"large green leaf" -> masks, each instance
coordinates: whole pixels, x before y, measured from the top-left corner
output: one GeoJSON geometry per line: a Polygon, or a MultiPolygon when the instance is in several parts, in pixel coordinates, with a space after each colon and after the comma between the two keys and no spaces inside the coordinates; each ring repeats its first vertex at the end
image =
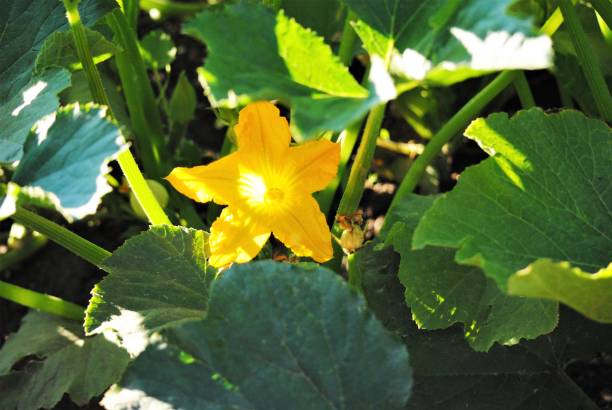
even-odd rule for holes
{"type": "Polygon", "coordinates": [[[612,323],[612,264],[596,273],[592,274],[583,272],[581,269],[572,267],[568,262],[555,263],[546,259],[540,259],[527,267],[511,276],[508,282],[508,292],[515,295],[550,299],[562,302],[572,307],[591,319],[606,323],[612,323]]]}
{"type": "Polygon", "coordinates": [[[338,131],[362,116],[372,107],[395,96],[395,90],[391,81],[378,60],[370,75],[371,83],[369,91],[360,86],[320,37],[284,15],[282,11],[276,14],[265,6],[243,2],[205,11],[184,25],[184,32],[205,42],[208,50],[205,66],[200,71],[209,97],[214,105],[232,108],[255,100],[268,99],[278,99],[292,107],[292,129],[295,137],[305,139],[314,137],[323,131],[332,130],[338,131]]]}
{"type": "MultiPolygon", "coordinates": [[[[69,85],[67,72],[54,72],[31,77],[36,57],[48,36],[57,31],[66,31],[68,27],[63,4],[59,1],[37,0],[6,0],[2,5],[3,12],[0,16],[0,27],[2,27],[2,37],[0,65],[0,121],[0,164],[15,161],[21,158],[21,149],[30,129],[39,118],[56,110],[58,106],[56,94],[69,85]]],[[[116,5],[112,0],[83,0],[79,7],[84,24],[91,25],[116,5]]]]}
{"type": "MultiPolygon", "coordinates": [[[[73,70],[82,69],[82,64],[78,56],[76,47],[72,33],[70,31],[64,32],[58,31],[50,35],[45,42],[35,61],[35,72],[50,67],[61,67],[73,70]]],[[[109,59],[115,54],[122,51],[122,49],[107,39],[99,32],[85,28],[86,38],[94,63],[98,64],[109,59]]]]}
{"type": "Polygon", "coordinates": [[[104,110],[90,106],[81,108],[77,105],[63,108],[58,111],[54,121],[50,128],[31,134],[25,149],[25,153],[14,174],[13,181],[21,186],[40,191],[49,196],[50,201],[67,219],[80,218],[95,212],[103,195],[111,191],[111,187],[107,182],[105,176],[109,170],[108,162],[114,158],[122,148],[126,149],[123,144],[119,129],[113,124],[104,118],[104,110]]]}
{"type": "MultiPolygon", "coordinates": [[[[476,351],[486,351],[496,342],[502,344],[514,344],[521,338],[532,339],[553,330],[557,323],[557,304],[552,302],[508,296],[501,292],[493,280],[486,277],[478,267],[459,265],[454,260],[455,249],[430,247],[420,250],[411,250],[411,243],[414,230],[421,217],[434,201],[434,197],[410,195],[402,203],[397,218],[401,222],[396,222],[388,234],[385,242],[392,245],[401,256],[401,262],[399,266],[399,279],[404,286],[406,303],[411,309],[413,319],[420,328],[432,330],[446,328],[456,323],[463,323],[465,337],[476,351]]],[[[362,270],[372,270],[389,260],[389,251],[366,247],[356,254],[358,259],[363,266],[362,270]]]]}
{"type": "Polygon", "coordinates": [[[378,55],[388,61],[393,72],[408,79],[447,85],[489,72],[507,69],[540,69],[549,67],[552,59],[552,46],[549,37],[535,35],[531,21],[512,13],[509,8],[515,0],[432,0],[428,1],[412,0],[343,0],[361,19],[355,25],[355,29],[369,53],[378,55]]]}
{"type": "Polygon", "coordinates": [[[189,320],[204,318],[208,301],[208,289],[214,273],[206,264],[205,247],[207,243],[207,236],[205,232],[186,228],[169,226],[153,226],[147,231],[128,240],[107,259],[103,263],[102,268],[110,273],[92,291],[92,297],[86,312],[85,329],[88,334],[99,333],[109,328],[115,330],[122,338],[127,349],[134,354],[145,348],[147,335],[167,327],[176,325],[189,320]]]}
{"type": "Polygon", "coordinates": [[[8,339],[0,353],[0,409],[36,410],[42,407],[51,409],[67,392],[76,404],[84,405],[93,397],[100,395],[113,383],[120,378],[129,361],[129,354],[107,340],[104,335],[84,337],[80,323],[37,312],[30,312],[24,319],[19,331],[8,339]],[[17,368],[12,370],[17,363],[17,368]]]}
{"type": "Polygon", "coordinates": [[[413,246],[419,249],[429,245],[458,248],[455,258],[457,262],[481,267],[487,276],[495,280],[501,289],[506,289],[508,277],[540,258],[565,261],[587,272],[594,272],[610,263],[612,220],[610,209],[612,202],[612,142],[612,131],[605,123],[588,118],[575,110],[548,115],[538,109],[520,112],[511,119],[505,114],[493,114],[487,118],[475,120],[465,132],[468,137],[477,141],[492,157],[464,171],[452,192],[437,200],[421,220],[414,234],[413,246]]]}
{"type": "Polygon", "coordinates": [[[560,326],[551,334],[510,347],[494,345],[488,353],[475,352],[465,343],[463,334],[457,329],[430,331],[417,329],[408,319],[411,314],[404,302],[403,291],[394,270],[370,270],[364,278],[364,292],[369,306],[389,329],[402,336],[410,351],[415,384],[407,409],[472,409],[483,410],[500,409],[559,409],[568,410],[597,408],[584,392],[566,375],[565,368],[572,360],[593,358],[602,352],[609,352],[612,348],[612,326],[605,326],[586,320],[570,310],[561,310],[560,326]]]}
{"type": "MultiPolygon", "coordinates": [[[[366,308],[365,301],[334,273],[320,267],[306,268],[267,261],[261,261],[233,267],[213,283],[209,313],[205,320],[184,325],[177,332],[181,345],[200,360],[204,359],[232,393],[234,402],[241,403],[244,408],[263,409],[340,409],[373,408],[395,409],[402,408],[410,392],[411,378],[406,349],[385,331],[382,325],[366,308]]],[[[185,365],[177,359],[162,372],[133,370],[141,362],[139,357],[120,385],[131,391],[136,386],[145,393],[133,402],[124,399],[115,409],[127,409],[156,399],[165,403],[168,409],[197,409],[199,403],[220,403],[221,399],[226,400],[229,392],[219,392],[219,386],[210,382],[211,372],[203,363],[185,365]],[[200,389],[192,388],[194,395],[188,402],[182,394],[176,394],[186,376],[197,372],[202,375],[197,378],[200,389]]],[[[114,388],[103,400],[107,404],[122,392],[114,388]]]]}

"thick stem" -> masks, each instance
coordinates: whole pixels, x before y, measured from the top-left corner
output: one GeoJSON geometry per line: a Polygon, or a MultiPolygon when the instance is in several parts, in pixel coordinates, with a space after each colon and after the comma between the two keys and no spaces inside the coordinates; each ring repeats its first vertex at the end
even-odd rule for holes
{"type": "Polygon", "coordinates": [[[590,44],[585,32],[581,25],[571,0],[560,0],[559,5],[582,68],[587,81],[587,83],[595,101],[597,108],[602,118],[608,121],[612,121],[612,97],[599,66],[598,59],[590,44]]]}
{"type": "Polygon", "coordinates": [[[535,100],[530,88],[526,77],[524,71],[518,71],[516,75],[516,79],[514,81],[514,86],[522,106],[525,110],[536,106],[535,100]]]}
{"type": "Polygon", "coordinates": [[[347,185],[342,197],[337,213],[339,215],[351,216],[357,209],[363,193],[368,171],[370,170],[376,147],[376,141],[379,135],[385,111],[386,104],[381,104],[372,109],[368,116],[365,127],[355,160],[352,166],[347,185]]]}
{"type": "Polygon", "coordinates": [[[24,306],[40,310],[44,312],[74,320],[81,321],[84,319],[84,308],[75,304],[53,296],[34,291],[2,281],[0,281],[0,297],[24,306]]]}
{"type": "Polygon", "coordinates": [[[111,255],[111,253],[61,226],[22,207],[18,206],[15,213],[11,216],[13,220],[23,225],[44,235],[53,241],[80,257],[94,265],[99,266],[107,258],[111,255]]]}
{"type": "Polygon", "coordinates": [[[342,63],[347,66],[352,62],[353,52],[356,40],[356,34],[352,26],[352,22],[356,19],[356,15],[350,9],[347,13],[347,16],[345,20],[341,39],[339,47],[338,55],[342,63]]]}

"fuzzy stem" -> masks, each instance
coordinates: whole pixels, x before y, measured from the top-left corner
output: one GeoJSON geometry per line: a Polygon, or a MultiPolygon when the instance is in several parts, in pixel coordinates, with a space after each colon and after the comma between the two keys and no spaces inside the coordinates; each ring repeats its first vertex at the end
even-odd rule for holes
{"type": "Polygon", "coordinates": [[[598,110],[603,119],[608,121],[612,121],[612,97],[599,66],[598,59],[591,46],[585,32],[581,25],[571,0],[560,0],[559,5],[577,54],[589,88],[595,101],[598,110]]]}
{"type": "Polygon", "coordinates": [[[518,71],[516,75],[516,79],[514,81],[514,86],[522,106],[525,109],[531,108],[536,106],[535,100],[530,88],[526,77],[524,71],[518,71]]]}
{"type": "Polygon", "coordinates": [[[47,219],[27,210],[21,206],[17,206],[15,213],[11,216],[13,220],[23,225],[44,235],[53,241],[80,257],[96,266],[98,266],[107,258],[111,255],[111,253],[61,226],[47,219]]]}
{"type": "Polygon", "coordinates": [[[347,185],[338,208],[337,214],[349,216],[356,212],[364,190],[364,186],[374,155],[376,147],[376,143],[380,130],[385,112],[386,104],[380,104],[371,110],[368,116],[360,145],[357,152],[355,160],[352,166],[347,185]]]}
{"type": "Polygon", "coordinates": [[[2,281],[0,281],[0,297],[24,306],[35,309],[58,316],[79,321],[83,321],[84,317],[84,308],[71,302],[66,301],[57,297],[41,293],[2,281]]]}

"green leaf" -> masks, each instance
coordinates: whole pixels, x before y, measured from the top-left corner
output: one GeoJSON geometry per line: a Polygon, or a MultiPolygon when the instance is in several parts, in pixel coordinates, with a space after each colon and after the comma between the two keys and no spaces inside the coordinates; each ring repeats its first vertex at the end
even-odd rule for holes
{"type": "Polygon", "coordinates": [[[50,69],[34,77],[21,88],[17,88],[10,96],[0,101],[0,127],[3,131],[0,137],[0,164],[13,162],[19,160],[23,154],[23,146],[32,127],[39,119],[56,111],[59,106],[57,94],[70,85],[70,75],[68,71],[63,69],[50,69]]]}
{"type": "Polygon", "coordinates": [[[86,405],[91,398],[99,395],[120,378],[129,361],[129,354],[108,341],[103,335],[88,338],[84,336],[80,323],[33,311],[24,318],[19,331],[7,340],[0,353],[0,407],[4,409],[35,410],[42,407],[51,408],[67,393],[74,402],[80,405],[86,405]],[[18,368],[11,370],[18,363],[18,368]]]}
{"type": "MultiPolygon", "coordinates": [[[[473,348],[478,351],[486,351],[496,342],[502,344],[514,344],[521,338],[532,339],[553,330],[557,324],[557,304],[550,302],[505,295],[491,279],[485,277],[482,271],[478,267],[458,265],[454,260],[455,250],[449,248],[427,247],[421,250],[411,250],[411,243],[414,230],[422,216],[434,201],[434,197],[424,197],[412,195],[407,197],[400,208],[403,213],[400,217],[401,222],[396,223],[387,236],[386,243],[390,243],[401,256],[401,262],[399,268],[399,279],[404,286],[406,303],[411,309],[413,319],[420,328],[432,330],[446,328],[456,323],[463,323],[465,337],[473,348]]],[[[383,254],[377,259],[387,259],[383,254]]]]}
{"type": "Polygon", "coordinates": [[[511,276],[508,282],[508,292],[513,295],[544,298],[562,302],[572,307],[586,316],[599,322],[612,323],[612,264],[596,273],[592,274],[583,272],[581,269],[572,267],[568,262],[555,263],[546,259],[540,259],[511,276]]]}
{"type": "Polygon", "coordinates": [[[131,352],[138,352],[145,348],[147,335],[167,327],[176,325],[186,321],[203,318],[206,312],[208,300],[208,289],[213,276],[213,270],[206,265],[205,247],[207,243],[207,234],[202,231],[171,226],[153,226],[147,231],[128,240],[105,261],[101,267],[110,274],[92,289],[92,297],[86,312],[85,327],[87,334],[99,333],[109,328],[118,332],[122,337],[126,348],[131,352]]]}
{"type": "Polygon", "coordinates": [[[25,153],[13,176],[13,181],[23,187],[39,191],[41,195],[48,195],[50,202],[69,220],[81,218],[95,212],[103,195],[112,190],[104,175],[109,171],[108,162],[113,159],[124,146],[118,128],[113,124],[104,118],[104,110],[90,106],[81,108],[77,105],[60,109],[57,113],[55,120],[48,130],[38,130],[38,134],[32,133],[25,148],[25,153]]]}
{"type": "Polygon", "coordinates": [[[388,329],[401,336],[411,352],[411,362],[414,372],[414,388],[407,409],[452,409],[467,408],[480,410],[501,409],[595,409],[595,405],[565,373],[565,367],[572,360],[594,358],[598,353],[609,351],[612,334],[612,326],[605,326],[586,320],[570,310],[561,310],[560,325],[552,334],[510,347],[494,345],[488,353],[474,352],[465,342],[463,334],[455,329],[431,331],[419,330],[408,319],[411,314],[404,303],[403,290],[393,270],[372,271],[364,278],[363,287],[368,304],[388,329]]]}
{"type": "Polygon", "coordinates": [[[421,220],[414,234],[413,247],[420,249],[428,245],[458,248],[455,258],[458,263],[481,267],[487,276],[493,279],[502,290],[507,289],[507,279],[515,273],[541,257],[569,263],[587,272],[593,272],[608,265],[610,258],[612,222],[609,206],[612,202],[612,175],[609,171],[612,167],[612,131],[605,123],[586,117],[575,110],[548,115],[538,109],[519,112],[510,120],[506,114],[494,114],[484,119],[476,119],[465,132],[468,137],[477,141],[492,157],[464,171],[452,192],[437,200],[421,220]]]}
{"type": "Polygon", "coordinates": [[[139,42],[142,56],[147,67],[157,70],[161,69],[172,63],[172,62],[176,56],[177,50],[170,36],[166,33],[160,30],[153,30],[145,35],[139,42]]]}
{"type": "Polygon", "coordinates": [[[181,71],[177,84],[173,92],[169,105],[169,113],[173,120],[181,124],[185,124],[192,120],[194,117],[197,101],[195,91],[186,76],[184,71],[181,71]]]}
{"type": "Polygon", "coordinates": [[[436,0],[428,1],[406,0],[344,0],[348,7],[356,13],[360,20],[353,26],[370,54],[380,56],[389,62],[392,72],[409,80],[425,81],[440,85],[447,85],[472,77],[495,71],[510,69],[540,69],[550,67],[552,58],[551,40],[547,37],[536,35],[531,22],[508,9],[515,0],[436,0]]]}
{"type": "Polygon", "coordinates": [[[19,197],[20,189],[18,185],[9,182],[8,184],[0,183],[0,221],[1,221],[13,215],[16,210],[16,205],[19,197]]]}
{"type": "Polygon", "coordinates": [[[294,18],[301,25],[313,30],[326,39],[330,40],[342,30],[345,14],[342,9],[340,0],[309,0],[307,3],[302,0],[281,0],[282,8],[288,16],[294,18]]]}
{"type": "MultiPolygon", "coordinates": [[[[32,74],[36,57],[48,36],[57,31],[66,31],[68,27],[63,4],[57,1],[37,0],[8,0],[3,3],[3,12],[0,16],[0,27],[2,27],[2,58],[0,64],[0,127],[3,131],[0,137],[0,163],[9,163],[20,159],[22,146],[31,128],[38,119],[56,110],[59,104],[55,95],[69,85],[68,72],[56,70],[45,72],[34,78],[32,74]]],[[[87,25],[93,24],[116,5],[112,0],[82,0],[79,6],[83,22],[87,25]]]]}
{"type": "Polygon", "coordinates": [[[295,137],[300,140],[316,137],[323,131],[339,131],[366,113],[370,108],[395,96],[394,86],[379,61],[372,71],[369,91],[360,86],[320,37],[288,17],[281,11],[276,14],[265,6],[245,2],[204,11],[184,25],[184,32],[206,43],[208,52],[206,63],[200,73],[210,100],[215,106],[233,108],[257,100],[269,100],[278,99],[292,108],[292,130],[295,137]]]}
{"type": "MultiPolygon", "coordinates": [[[[61,67],[73,70],[82,70],[82,65],[78,56],[72,33],[68,32],[55,32],[48,37],[39,53],[35,63],[35,71],[39,72],[49,67],[61,67]]],[[[104,37],[101,33],[85,28],[86,38],[94,63],[97,64],[107,60],[117,53],[122,51],[122,49],[104,37]]]]}
{"type": "MultiPolygon", "coordinates": [[[[380,322],[369,313],[362,297],[349,288],[341,278],[332,272],[319,267],[306,269],[293,265],[261,261],[232,267],[213,283],[208,316],[202,321],[191,323],[175,329],[183,346],[199,360],[204,359],[232,393],[236,402],[243,403],[244,408],[265,409],[334,409],[373,408],[402,409],[410,393],[411,377],[406,349],[385,331],[380,322]]],[[[230,393],[211,385],[210,372],[203,363],[198,364],[203,374],[196,379],[201,388],[195,389],[190,401],[185,402],[183,394],[174,394],[187,374],[196,370],[174,359],[174,366],[166,367],[164,373],[140,371],[137,380],[132,370],[128,372],[125,380],[118,384],[129,390],[136,386],[144,392],[147,400],[161,400],[171,409],[200,409],[197,403],[218,402],[230,393]]],[[[116,409],[134,408],[135,403],[125,400],[116,409]]],[[[105,403],[118,393],[114,388],[104,399],[105,403]]],[[[135,360],[134,367],[139,365],[140,357],[135,360]]],[[[141,396],[137,402],[146,403],[141,396]]]]}

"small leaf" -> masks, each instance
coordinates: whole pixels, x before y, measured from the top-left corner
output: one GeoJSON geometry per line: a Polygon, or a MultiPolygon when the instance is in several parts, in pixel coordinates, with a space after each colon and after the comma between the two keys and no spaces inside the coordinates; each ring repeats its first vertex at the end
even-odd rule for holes
{"type": "MultiPolygon", "coordinates": [[[[49,67],[61,67],[73,70],[80,70],[83,68],[78,56],[72,33],[70,32],[55,32],[48,37],[39,53],[35,63],[35,71],[38,72],[49,67]]],[[[123,51],[119,47],[105,38],[101,33],[85,28],[86,38],[94,63],[97,64],[107,60],[117,53],[123,51]]]]}
{"type": "Polygon", "coordinates": [[[125,409],[159,400],[170,409],[199,409],[210,403],[227,403],[231,400],[244,408],[261,409],[338,409],[369,408],[402,409],[409,395],[411,379],[407,353],[404,347],[386,332],[379,321],[369,313],[361,296],[352,291],[343,280],[330,271],[319,267],[307,269],[287,264],[262,261],[234,266],[213,283],[209,313],[203,321],[190,323],[173,330],[183,347],[198,360],[195,364],[185,364],[174,358],[162,372],[147,371],[151,354],[162,354],[172,357],[172,351],[149,353],[138,357],[119,385],[129,392],[113,389],[104,397],[104,403],[120,402],[111,409],[125,409]],[[195,383],[200,387],[188,391],[192,396],[186,399],[182,382],[197,372],[202,372],[195,383]],[[143,393],[132,401],[123,399],[137,386],[143,393]],[[210,365],[211,371],[201,362],[202,358],[210,365]],[[221,381],[227,390],[219,389],[221,381]],[[210,382],[211,375],[217,384],[210,382]]]}
{"type": "Polygon", "coordinates": [[[177,50],[170,36],[166,33],[160,30],[153,30],[145,35],[140,41],[140,46],[143,59],[146,65],[150,68],[157,70],[164,68],[172,62],[176,56],[177,50]]]}
{"type": "Polygon", "coordinates": [[[205,42],[208,50],[205,66],[199,71],[211,102],[218,107],[233,108],[257,100],[278,100],[292,107],[292,130],[295,138],[302,140],[316,137],[323,131],[339,131],[365,114],[370,108],[395,96],[395,89],[385,70],[380,70],[371,78],[378,82],[370,84],[369,91],[360,86],[338,59],[327,44],[313,32],[303,27],[280,11],[276,14],[265,6],[245,2],[206,10],[184,25],[185,33],[205,42]]]}
{"type": "Polygon", "coordinates": [[[508,292],[513,295],[522,296],[544,298],[562,302],[572,307],[586,316],[594,320],[605,323],[612,323],[612,264],[596,273],[592,274],[583,272],[581,269],[573,267],[567,262],[555,263],[546,259],[539,259],[527,267],[511,276],[508,283],[508,292]]]}
{"type": "Polygon", "coordinates": [[[106,340],[105,336],[84,337],[80,323],[32,311],[23,320],[22,325],[17,333],[11,336],[0,351],[0,409],[36,410],[42,407],[51,409],[67,392],[74,402],[84,406],[90,399],[103,393],[107,387],[118,380],[129,362],[129,354],[106,340]],[[18,370],[11,370],[18,361],[20,364],[18,370]]]}
{"type": "Polygon", "coordinates": [[[354,26],[365,47],[371,55],[378,55],[390,63],[391,71],[409,80],[425,81],[441,85],[448,85],[472,77],[503,69],[540,69],[550,67],[552,58],[552,43],[548,37],[536,35],[531,22],[508,10],[515,0],[436,0],[430,1],[408,0],[344,0],[347,5],[360,19],[354,26]]]}
{"type": "Polygon", "coordinates": [[[179,76],[178,82],[173,92],[169,105],[169,114],[173,120],[181,124],[185,124],[192,120],[194,117],[197,101],[195,91],[186,76],[184,71],[182,71],[179,76]]]}
{"type": "Polygon", "coordinates": [[[455,250],[449,248],[427,247],[421,250],[412,250],[410,245],[416,225],[435,198],[412,195],[405,198],[400,208],[404,214],[399,216],[400,221],[395,224],[387,236],[386,243],[390,243],[401,256],[401,262],[399,268],[399,278],[405,289],[406,304],[411,308],[412,316],[419,327],[430,330],[447,328],[456,323],[463,323],[465,337],[476,351],[487,351],[494,343],[507,344],[514,344],[521,338],[532,339],[553,330],[557,324],[557,304],[552,302],[508,296],[501,291],[492,279],[486,277],[479,267],[459,265],[454,260],[455,250]]]}
{"type": "Polygon", "coordinates": [[[206,264],[205,247],[207,243],[207,234],[202,231],[171,226],[153,226],[147,231],[128,240],[103,263],[102,268],[110,273],[92,291],[92,297],[86,312],[85,329],[88,334],[99,333],[109,328],[113,329],[121,335],[128,350],[133,353],[142,351],[146,344],[146,337],[153,332],[191,320],[203,318],[207,308],[209,287],[213,272],[206,264]]]}
{"type": "Polygon", "coordinates": [[[69,220],[82,218],[95,212],[103,195],[111,191],[110,185],[106,182],[105,175],[109,171],[108,162],[113,159],[124,146],[118,128],[113,124],[104,118],[104,110],[90,106],[82,108],[77,105],[63,108],[57,112],[55,120],[48,130],[41,131],[37,134],[31,134],[26,151],[13,176],[13,181],[23,187],[28,187],[30,191],[40,190],[39,196],[49,195],[48,203],[53,205],[69,220]],[[43,134],[47,136],[39,144],[43,134]]]}

